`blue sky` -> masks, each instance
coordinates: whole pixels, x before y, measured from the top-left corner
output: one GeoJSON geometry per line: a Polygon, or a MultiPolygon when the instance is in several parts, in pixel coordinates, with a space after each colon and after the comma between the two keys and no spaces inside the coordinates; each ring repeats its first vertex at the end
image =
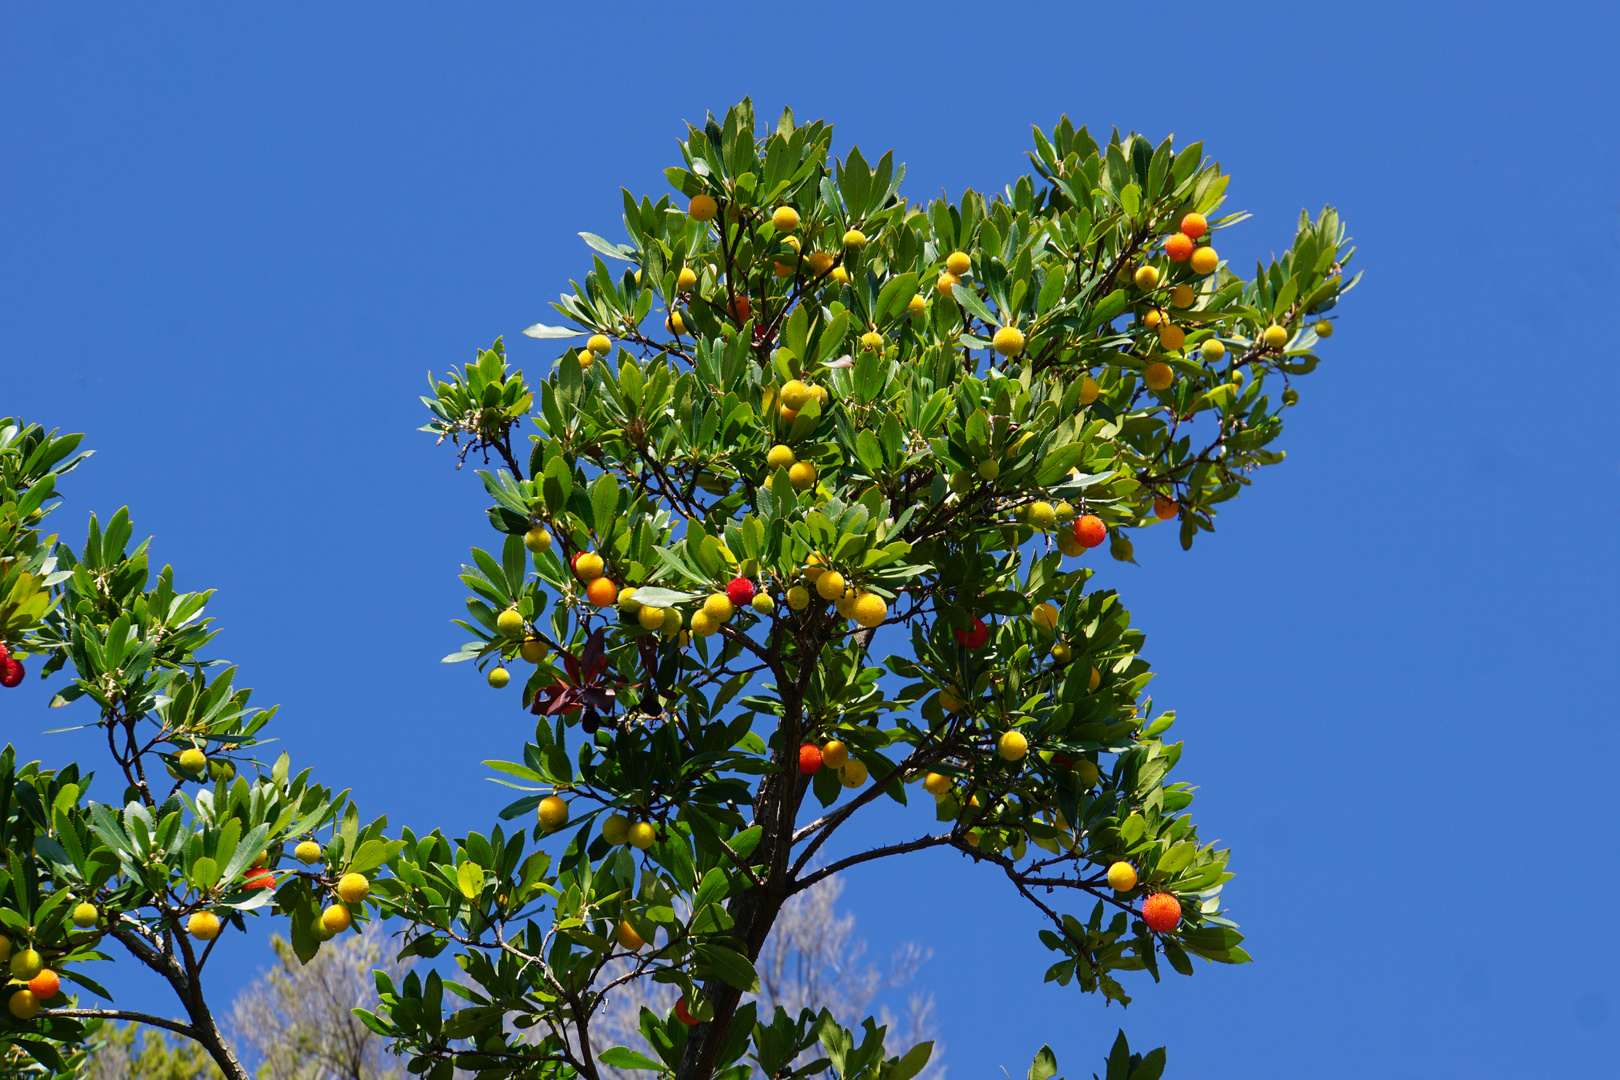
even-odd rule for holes
{"type": "MultiPolygon", "coordinates": [[[[935,949],[919,981],[936,994],[954,1077],[1021,1073],[1043,1041],[1071,1077],[1091,1072],[1121,1024],[1136,1045],[1169,1045],[1170,1077],[1552,1076],[1620,1060],[1615,840],[1617,424],[1616,326],[1620,278],[1620,104],[1613,88],[1617,9],[1602,4],[714,5],[294,5],[252,14],[203,5],[54,5],[0,8],[0,412],[87,434],[98,456],[71,479],[55,527],[76,542],[87,513],[125,506],[184,588],[218,587],[219,648],[271,704],[288,751],[398,825],[485,828],[504,799],[479,761],[514,755],[529,729],[513,694],[485,691],[470,668],[436,663],[460,644],[458,567],[470,544],[488,544],[480,485],[417,428],[425,379],[505,334],[518,361],[540,371],[555,350],[517,336],[590,261],[579,230],[619,236],[620,185],[657,195],[682,124],[742,98],[836,123],[835,149],[897,150],[912,198],[998,188],[1022,171],[1030,124],[1058,118],[1202,141],[1233,177],[1228,204],[1255,216],[1223,237],[1222,254],[1245,261],[1285,247],[1301,207],[1339,206],[1366,271],[1289,420],[1288,452],[1188,555],[1167,534],[1138,541],[1140,566],[1105,569],[1147,633],[1158,704],[1176,709],[1203,832],[1234,847],[1229,901],[1258,962],[1146,985],[1127,1012],[1039,980],[1048,960],[1032,917],[999,881],[948,855],[852,872],[846,894],[876,955],[909,938],[935,949]]],[[[0,700],[0,735],[51,761],[94,752],[85,736],[38,734],[62,723],[34,681],[0,700]]],[[[226,989],[265,958],[244,942],[227,953],[226,989]]],[[[150,988],[116,977],[131,1005],[150,988]]]]}

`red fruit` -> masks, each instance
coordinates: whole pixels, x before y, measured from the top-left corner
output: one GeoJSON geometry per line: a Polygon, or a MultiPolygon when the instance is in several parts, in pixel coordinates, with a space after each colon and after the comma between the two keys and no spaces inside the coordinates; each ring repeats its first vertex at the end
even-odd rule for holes
{"type": "Polygon", "coordinates": [[[0,665],[2,665],[10,658],[9,650],[3,641],[0,641],[0,665]]]}
{"type": "Polygon", "coordinates": [[[4,661],[3,668],[0,672],[0,686],[8,688],[15,687],[21,683],[25,676],[25,669],[21,662],[8,656],[4,661]]]}
{"type": "Polygon", "coordinates": [[[245,879],[245,887],[249,889],[273,889],[275,885],[274,876],[266,869],[261,868],[250,872],[245,879]]]}
{"type": "Polygon", "coordinates": [[[695,1026],[699,1021],[691,1015],[686,1006],[684,996],[678,999],[674,1009],[677,1019],[687,1026],[695,1026]]]}
{"type": "Polygon", "coordinates": [[[1150,929],[1162,933],[1171,931],[1178,925],[1181,918],[1181,905],[1175,897],[1168,893],[1158,893],[1148,898],[1143,906],[1143,919],[1150,929]]]}
{"type": "Polygon", "coordinates": [[[1170,260],[1174,262],[1183,262],[1189,258],[1195,246],[1193,239],[1185,233],[1178,232],[1167,239],[1165,243],[1165,251],[1170,260]]]}
{"type": "Polygon", "coordinates": [[[814,744],[803,744],[799,752],[799,769],[802,774],[813,774],[819,770],[823,763],[823,755],[821,749],[814,744]]]}
{"type": "Polygon", "coordinates": [[[1053,758],[1054,763],[1066,769],[1071,769],[1075,766],[1073,760],[1061,753],[1054,753],[1053,758]]]}
{"type": "Polygon", "coordinates": [[[746,323],[751,315],[751,304],[748,296],[737,296],[733,301],[729,310],[735,320],[738,324],[746,323]]]}
{"type": "Polygon", "coordinates": [[[733,605],[739,608],[746,606],[752,601],[756,593],[755,585],[748,579],[743,577],[738,577],[731,580],[726,587],[726,593],[733,605]]]}
{"type": "Polygon", "coordinates": [[[1107,528],[1097,516],[1088,514],[1077,519],[1074,524],[1073,531],[1077,541],[1087,548],[1093,548],[1103,543],[1107,536],[1107,528]]]}
{"type": "Polygon", "coordinates": [[[965,632],[959,628],[954,630],[955,639],[960,646],[970,649],[977,649],[982,647],[986,644],[988,637],[988,628],[981,619],[975,617],[971,629],[965,632]]]}

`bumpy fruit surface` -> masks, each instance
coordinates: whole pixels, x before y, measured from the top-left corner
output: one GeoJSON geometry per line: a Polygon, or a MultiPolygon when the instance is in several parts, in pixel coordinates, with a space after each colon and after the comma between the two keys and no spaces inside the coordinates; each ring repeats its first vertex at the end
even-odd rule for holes
{"type": "Polygon", "coordinates": [[[959,646],[970,649],[982,648],[988,640],[988,628],[981,618],[975,617],[970,627],[966,630],[955,628],[953,634],[959,646]]]}
{"type": "Polygon", "coordinates": [[[1263,334],[1263,342],[1267,347],[1279,349],[1286,345],[1289,337],[1288,331],[1282,325],[1272,324],[1266,328],[1263,334]]]}
{"type": "Polygon", "coordinates": [[[207,941],[212,940],[218,936],[221,930],[221,922],[217,915],[210,911],[200,911],[192,914],[187,920],[187,931],[194,937],[200,940],[207,941]]]}
{"type": "Polygon", "coordinates": [[[921,315],[926,311],[927,307],[926,301],[919,294],[913,294],[908,301],[906,306],[908,314],[913,315],[921,315]]]}
{"type": "Polygon", "coordinates": [[[504,667],[498,666],[491,669],[487,677],[488,685],[496,689],[502,689],[510,683],[510,672],[504,667]]]}
{"type": "Polygon", "coordinates": [[[881,349],[884,345],[886,340],[882,334],[874,330],[862,334],[860,342],[864,349],[875,350],[881,349]]]}
{"type": "Polygon", "coordinates": [[[633,952],[639,950],[645,945],[645,941],[627,921],[621,920],[616,928],[615,939],[622,948],[633,952]]]}
{"type": "Polygon", "coordinates": [[[647,850],[655,844],[657,835],[656,828],[649,822],[641,821],[630,824],[627,834],[627,840],[630,846],[640,850],[647,850]]]}
{"type": "Polygon", "coordinates": [[[1144,373],[1144,382],[1151,389],[1157,391],[1163,391],[1169,388],[1174,380],[1174,370],[1165,362],[1155,362],[1147,367],[1144,373]]]}
{"type": "Polygon", "coordinates": [[[546,797],[539,804],[537,808],[537,815],[539,823],[547,832],[554,831],[562,826],[567,822],[569,814],[569,806],[565,800],[555,794],[546,797]]]}
{"type": "Polygon", "coordinates": [[[201,750],[194,748],[189,748],[181,753],[178,758],[179,767],[186,773],[194,775],[201,773],[207,765],[207,758],[201,750]]]}
{"type": "Polygon", "coordinates": [[[1014,356],[1023,351],[1025,343],[1024,333],[1016,327],[1006,326],[998,329],[993,336],[992,344],[996,351],[1004,356],[1014,356]]]}
{"type": "Polygon", "coordinates": [[[1159,282],[1159,273],[1156,267],[1150,265],[1138,268],[1133,275],[1133,281],[1138,289],[1146,291],[1156,288],[1159,282]]]}
{"type": "Polygon", "coordinates": [[[941,774],[930,772],[925,777],[922,784],[925,791],[937,797],[947,794],[951,790],[952,784],[950,778],[941,774]]]}
{"type": "Polygon", "coordinates": [[[864,593],[855,599],[853,607],[853,617],[859,625],[865,628],[875,628],[887,618],[888,610],[886,602],[882,597],[872,593],[864,593]]]}
{"type": "Polygon", "coordinates": [[[587,583],[603,576],[605,565],[600,555],[593,552],[583,552],[576,555],[572,562],[572,570],[576,579],[583,583],[587,583]]]}
{"type": "Polygon", "coordinates": [[[1180,225],[1180,231],[1195,241],[1207,233],[1207,222],[1205,216],[1196,212],[1191,212],[1183,216],[1180,225]]]}
{"type": "Polygon", "coordinates": [[[346,931],[352,924],[352,915],[348,908],[341,904],[331,904],[323,910],[320,921],[322,926],[327,933],[334,935],[346,931]]]}
{"type": "Polygon", "coordinates": [[[1088,514],[1082,516],[1075,521],[1073,528],[1073,534],[1080,544],[1087,548],[1093,548],[1100,545],[1107,538],[1107,527],[1097,516],[1088,514]]]}
{"type": "Polygon", "coordinates": [[[94,904],[87,902],[82,902],[73,908],[72,920],[75,925],[81,928],[86,928],[95,925],[99,919],[99,911],[94,904]]]}
{"type": "Polygon", "coordinates": [[[524,538],[525,547],[532,553],[542,553],[550,550],[553,540],[549,531],[542,526],[534,526],[525,533],[524,538]]]}
{"type": "Polygon", "coordinates": [[[598,355],[603,355],[611,351],[612,346],[609,338],[601,333],[589,336],[586,347],[589,351],[598,355]]]}
{"type": "Polygon", "coordinates": [[[788,475],[791,486],[798,490],[804,490],[814,486],[817,478],[816,468],[811,462],[801,461],[791,466],[788,471],[788,475]]]}
{"type": "Polygon", "coordinates": [[[830,280],[842,284],[846,284],[851,280],[847,269],[841,265],[833,268],[829,276],[830,280]]]}
{"type": "Polygon", "coordinates": [[[1107,872],[1107,879],[1110,886],[1117,891],[1124,892],[1134,888],[1138,879],[1137,871],[1131,863],[1123,861],[1117,861],[1110,866],[1107,872]]]}
{"type": "Polygon", "coordinates": [[[1172,289],[1171,302],[1174,307],[1181,309],[1186,309],[1191,307],[1195,301],[1195,294],[1192,288],[1185,283],[1179,283],[1172,289]]]}
{"type": "Polygon", "coordinates": [[[598,577],[590,582],[586,588],[586,598],[590,603],[599,608],[613,607],[617,603],[618,593],[617,584],[607,577],[598,577]]]}
{"type": "Polygon", "coordinates": [[[1056,536],[1056,543],[1061,553],[1066,556],[1077,557],[1084,554],[1086,548],[1074,535],[1072,529],[1061,529],[1056,536]]]}
{"type": "Polygon", "coordinates": [[[1049,632],[1054,631],[1059,615],[1059,608],[1051,602],[1043,602],[1032,611],[1031,618],[1040,628],[1049,632]]]}
{"type": "Polygon", "coordinates": [[[1215,270],[1219,264],[1219,256],[1213,248],[1208,246],[1196,249],[1189,259],[1189,267],[1196,273],[1200,275],[1207,275],[1215,270]]]}
{"type": "Polygon", "coordinates": [[[756,589],[754,583],[746,577],[735,577],[726,585],[726,595],[734,606],[739,607],[750,604],[756,594],[756,589]]]}
{"type": "Polygon", "coordinates": [[[868,771],[866,765],[858,760],[851,760],[839,770],[840,781],[844,787],[852,789],[862,786],[867,781],[868,771]]]}
{"type": "Polygon", "coordinates": [[[997,743],[997,749],[1000,756],[1007,761],[1019,761],[1026,756],[1028,749],[1027,738],[1021,733],[1017,731],[1007,731],[1000,736],[997,743]]]}
{"type": "Polygon", "coordinates": [[[977,464],[977,472],[982,479],[989,481],[993,481],[997,479],[1000,471],[998,462],[994,460],[985,460],[977,464]]]}
{"type": "Polygon", "coordinates": [[[596,354],[588,349],[582,349],[577,354],[576,359],[583,370],[589,371],[596,361],[596,354]]]}
{"type": "Polygon", "coordinates": [[[748,604],[753,610],[761,614],[768,614],[775,609],[775,603],[771,596],[763,592],[758,592],[748,604]]]}
{"type": "Polygon", "coordinates": [[[10,966],[11,973],[15,979],[25,982],[31,979],[43,969],[44,965],[43,957],[34,949],[23,949],[15,954],[11,959],[10,966]]]}
{"type": "Polygon", "coordinates": [[[692,614],[689,623],[691,633],[699,637],[707,637],[719,630],[720,622],[716,620],[705,611],[701,609],[692,614]]]}
{"type": "Polygon", "coordinates": [[[948,272],[941,275],[935,286],[936,292],[940,295],[954,300],[953,288],[960,283],[960,278],[956,275],[948,272]]]}
{"type": "Polygon", "coordinates": [[[369,896],[370,884],[365,875],[351,872],[343,875],[338,884],[336,890],[339,897],[348,904],[358,904],[362,902],[369,896]]]}
{"type": "Polygon", "coordinates": [[[817,594],[824,600],[831,601],[837,600],[843,597],[846,587],[846,583],[842,574],[836,571],[828,570],[822,572],[815,580],[817,594]]]}
{"type": "Polygon", "coordinates": [[[56,996],[60,991],[60,977],[49,968],[44,968],[28,982],[27,987],[41,1002],[47,1001],[56,996]]]}
{"type": "Polygon", "coordinates": [[[726,593],[714,593],[704,600],[703,611],[718,623],[724,623],[734,616],[736,606],[726,593]]]}
{"type": "Polygon", "coordinates": [[[786,592],[787,600],[791,609],[795,611],[802,611],[810,604],[810,593],[802,586],[793,586],[786,592]]]}
{"type": "Polygon", "coordinates": [[[821,749],[813,744],[803,744],[800,748],[798,758],[798,767],[801,774],[810,775],[818,771],[823,766],[823,754],[821,749]]]}
{"type": "Polygon", "coordinates": [[[779,444],[774,446],[767,452],[766,459],[768,467],[773,470],[790,468],[796,462],[796,458],[791,448],[785,445],[779,444]]]}
{"type": "Polygon", "coordinates": [[[320,844],[312,840],[301,841],[295,848],[294,855],[298,861],[307,865],[311,865],[321,860],[322,856],[322,849],[320,844]]]}
{"type": "Polygon", "coordinates": [[[1191,255],[1195,245],[1193,238],[1178,232],[1167,239],[1165,243],[1165,251],[1168,258],[1174,262],[1183,262],[1191,255]]]}
{"type": "Polygon", "coordinates": [[[41,1004],[37,997],[30,991],[26,989],[19,989],[11,995],[8,1004],[8,1010],[14,1017],[20,1020],[30,1020],[37,1016],[41,1009],[41,1004]]]}
{"type": "Polygon", "coordinates": [[[1083,378],[1080,399],[1081,405],[1089,405],[1096,401],[1100,393],[1100,386],[1092,376],[1088,375],[1083,378]]]}
{"type": "Polygon", "coordinates": [[[1142,912],[1144,921],[1151,930],[1161,933],[1172,931],[1179,924],[1181,917],[1181,905],[1175,897],[1168,893],[1158,893],[1148,898],[1144,904],[1142,912]]]}
{"type": "Polygon", "coordinates": [[[509,608],[500,612],[496,620],[497,632],[506,637],[514,637],[521,633],[524,627],[524,621],[522,616],[518,611],[509,608]]]}
{"type": "Polygon", "coordinates": [[[252,890],[273,890],[275,886],[275,877],[267,869],[257,868],[244,875],[244,888],[252,890]]]}
{"type": "Polygon", "coordinates": [[[1158,336],[1161,347],[1168,351],[1179,351],[1185,343],[1185,331],[1173,323],[1165,322],[1158,328],[1158,336]]]}
{"type": "Polygon", "coordinates": [[[846,231],[842,239],[843,247],[857,249],[864,247],[867,242],[867,238],[860,230],[852,228],[846,231]]]}
{"type": "Polygon", "coordinates": [[[1049,531],[1057,523],[1057,515],[1056,510],[1050,503],[1043,501],[1037,501],[1029,505],[1028,514],[1028,523],[1035,528],[1042,531],[1049,531]]]}
{"type": "Polygon", "coordinates": [[[0,687],[13,688],[23,683],[26,673],[23,663],[14,657],[8,657],[0,665],[0,687]]]}
{"type": "Polygon", "coordinates": [[[626,843],[630,826],[629,819],[620,814],[615,813],[608,816],[603,822],[601,828],[601,835],[604,841],[612,845],[617,846],[626,843]]]}
{"type": "Polygon", "coordinates": [[[677,311],[671,311],[668,315],[665,322],[666,328],[669,332],[678,336],[685,332],[685,326],[681,314],[677,311]]]}
{"type": "Polygon", "coordinates": [[[960,276],[968,273],[971,268],[971,258],[968,253],[961,251],[954,251],[947,256],[945,265],[948,272],[954,275],[960,276]]]}
{"type": "Polygon", "coordinates": [[[692,198],[689,203],[688,214],[693,218],[701,222],[708,222],[714,218],[718,210],[717,204],[713,197],[705,193],[700,193],[692,198]]]}
{"type": "Polygon", "coordinates": [[[1221,360],[1225,354],[1225,346],[1221,341],[1215,338],[1205,340],[1200,346],[1200,357],[1207,362],[1215,362],[1221,360]]]}
{"type": "Polygon", "coordinates": [[[788,233],[796,230],[800,222],[800,216],[794,208],[787,206],[775,208],[771,216],[772,223],[778,233],[788,233]]]}
{"type": "Polygon", "coordinates": [[[664,618],[664,609],[644,606],[637,613],[637,621],[642,628],[651,631],[658,631],[663,628],[664,618]]]}
{"type": "Polygon", "coordinates": [[[1057,642],[1052,648],[1050,654],[1053,660],[1060,664],[1067,663],[1071,658],[1071,650],[1069,645],[1063,642],[1057,642]]]}
{"type": "Polygon", "coordinates": [[[538,664],[544,660],[549,650],[547,645],[538,638],[527,638],[520,645],[519,650],[521,658],[526,662],[533,664],[538,664]]]}

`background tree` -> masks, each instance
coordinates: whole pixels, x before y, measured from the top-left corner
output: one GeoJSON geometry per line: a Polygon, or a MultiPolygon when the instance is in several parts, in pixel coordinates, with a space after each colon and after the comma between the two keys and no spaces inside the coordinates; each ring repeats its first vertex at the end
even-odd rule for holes
{"type": "Polygon", "coordinates": [[[537,383],[511,367],[501,341],[432,387],[430,431],[500,469],[480,472],[502,543],[464,569],[472,641],[450,660],[474,661],[498,689],[525,663],[521,701],[539,720],[518,761],[491,763],[527,791],[501,817],[538,813],[533,839],[559,834],[549,850],[527,851],[524,831],[405,838],[384,905],[413,922],[409,955],[453,953],[466,985],[413,974],[386,989],[375,1029],[394,1037],[426,1075],[598,1075],[598,1062],[695,1079],[819,1071],[907,1080],[927,1063],[927,1044],[891,1056],[874,1021],[756,1008],[757,959],[786,902],[843,869],[943,846],[1002,874],[1033,909],[1054,960],[1047,979],[1129,1002],[1118,973],[1248,960],[1220,903],[1228,854],[1198,839],[1190,785],[1168,780],[1182,748],[1163,741],[1174,714],[1154,712],[1142,639],[1115,593],[1085,590],[1091,571],[1071,561],[1106,541],[1114,558],[1133,559],[1130,531],[1176,520],[1184,547],[1269,463],[1298,377],[1314,369],[1351,253],[1335,211],[1302,216],[1291,249],[1245,278],[1222,261],[1212,241],[1244,215],[1218,216],[1228,181],[1201,147],[1117,134],[1101,144],[1066,120],[1035,136],[1034,169],[996,196],[908,203],[892,155],[828,160],[832,129],[784,115],[761,139],[748,101],[688,132],[668,177],[679,198],[623,197],[628,244],[583,234],[598,256],[556,307],[572,326],[529,328],[536,339],[580,338],[537,383]],[[595,1024],[614,992],[640,978],[676,988],[675,1008],[640,1014],[651,1057],[612,1045],[595,1024]],[[916,831],[876,843],[845,828],[879,798],[908,804],[918,784],[935,799],[916,831]],[[796,1070],[790,1063],[817,1044],[825,1056],[796,1070]]]}
{"type": "Polygon", "coordinates": [[[66,1071],[95,1029],[85,1021],[134,1021],[186,1037],[201,1047],[229,1080],[248,1077],[222,1031],[206,992],[205,971],[226,927],[244,929],[246,917],[269,912],[288,916],[292,948],[307,961],[325,940],[365,921],[369,874],[399,847],[382,839],[383,818],[362,827],[354,802],[291,771],[287,754],[268,765],[253,756],[275,711],[250,707],[250,691],[233,686],[235,670],[202,655],[215,632],[205,611],[210,594],[178,591],[171,567],[150,574],[146,542],[130,547],[134,529],[124,509],[103,526],[92,514],[86,541],[78,551],[39,532],[59,478],[79,464],[78,435],[59,436],[15,419],[0,424],[0,682],[14,687],[39,656],[42,677],[70,668],[53,706],[88,698],[105,739],[114,779],[100,783],[113,802],[90,799],[91,775],[74,762],[54,768],[17,761],[10,746],[0,752],[0,949],[11,976],[0,1021],[0,1053],[9,1061],[25,1054],[45,1070],[66,1071]],[[73,984],[108,998],[81,965],[110,958],[109,945],[156,973],[173,989],[174,1001],[140,1010],[83,1007],[70,993],[73,984]],[[296,862],[280,865],[287,844],[296,845],[296,862]],[[182,1021],[163,1018],[170,1003],[185,1013],[182,1021]]]}

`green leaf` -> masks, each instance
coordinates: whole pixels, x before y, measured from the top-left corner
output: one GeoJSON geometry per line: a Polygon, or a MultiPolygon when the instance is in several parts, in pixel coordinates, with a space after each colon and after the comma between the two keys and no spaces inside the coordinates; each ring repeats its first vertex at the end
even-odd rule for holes
{"type": "Polygon", "coordinates": [[[457,882],[461,892],[469,900],[477,900],[483,890],[485,875],[483,868],[475,862],[469,860],[458,866],[456,874],[457,882]]]}
{"type": "Polygon", "coordinates": [[[1044,1045],[1035,1056],[1028,1072],[1028,1080],[1047,1080],[1056,1075],[1057,1069],[1055,1055],[1049,1045],[1044,1045]]]}
{"type": "Polygon", "coordinates": [[[760,986],[756,970],[745,956],[729,948],[712,944],[700,944],[695,947],[694,954],[699,966],[736,988],[746,992],[757,992],[760,986]]]}
{"type": "Polygon", "coordinates": [[[613,1068],[665,1072],[665,1066],[623,1046],[610,1048],[599,1056],[599,1061],[613,1068]]]}

